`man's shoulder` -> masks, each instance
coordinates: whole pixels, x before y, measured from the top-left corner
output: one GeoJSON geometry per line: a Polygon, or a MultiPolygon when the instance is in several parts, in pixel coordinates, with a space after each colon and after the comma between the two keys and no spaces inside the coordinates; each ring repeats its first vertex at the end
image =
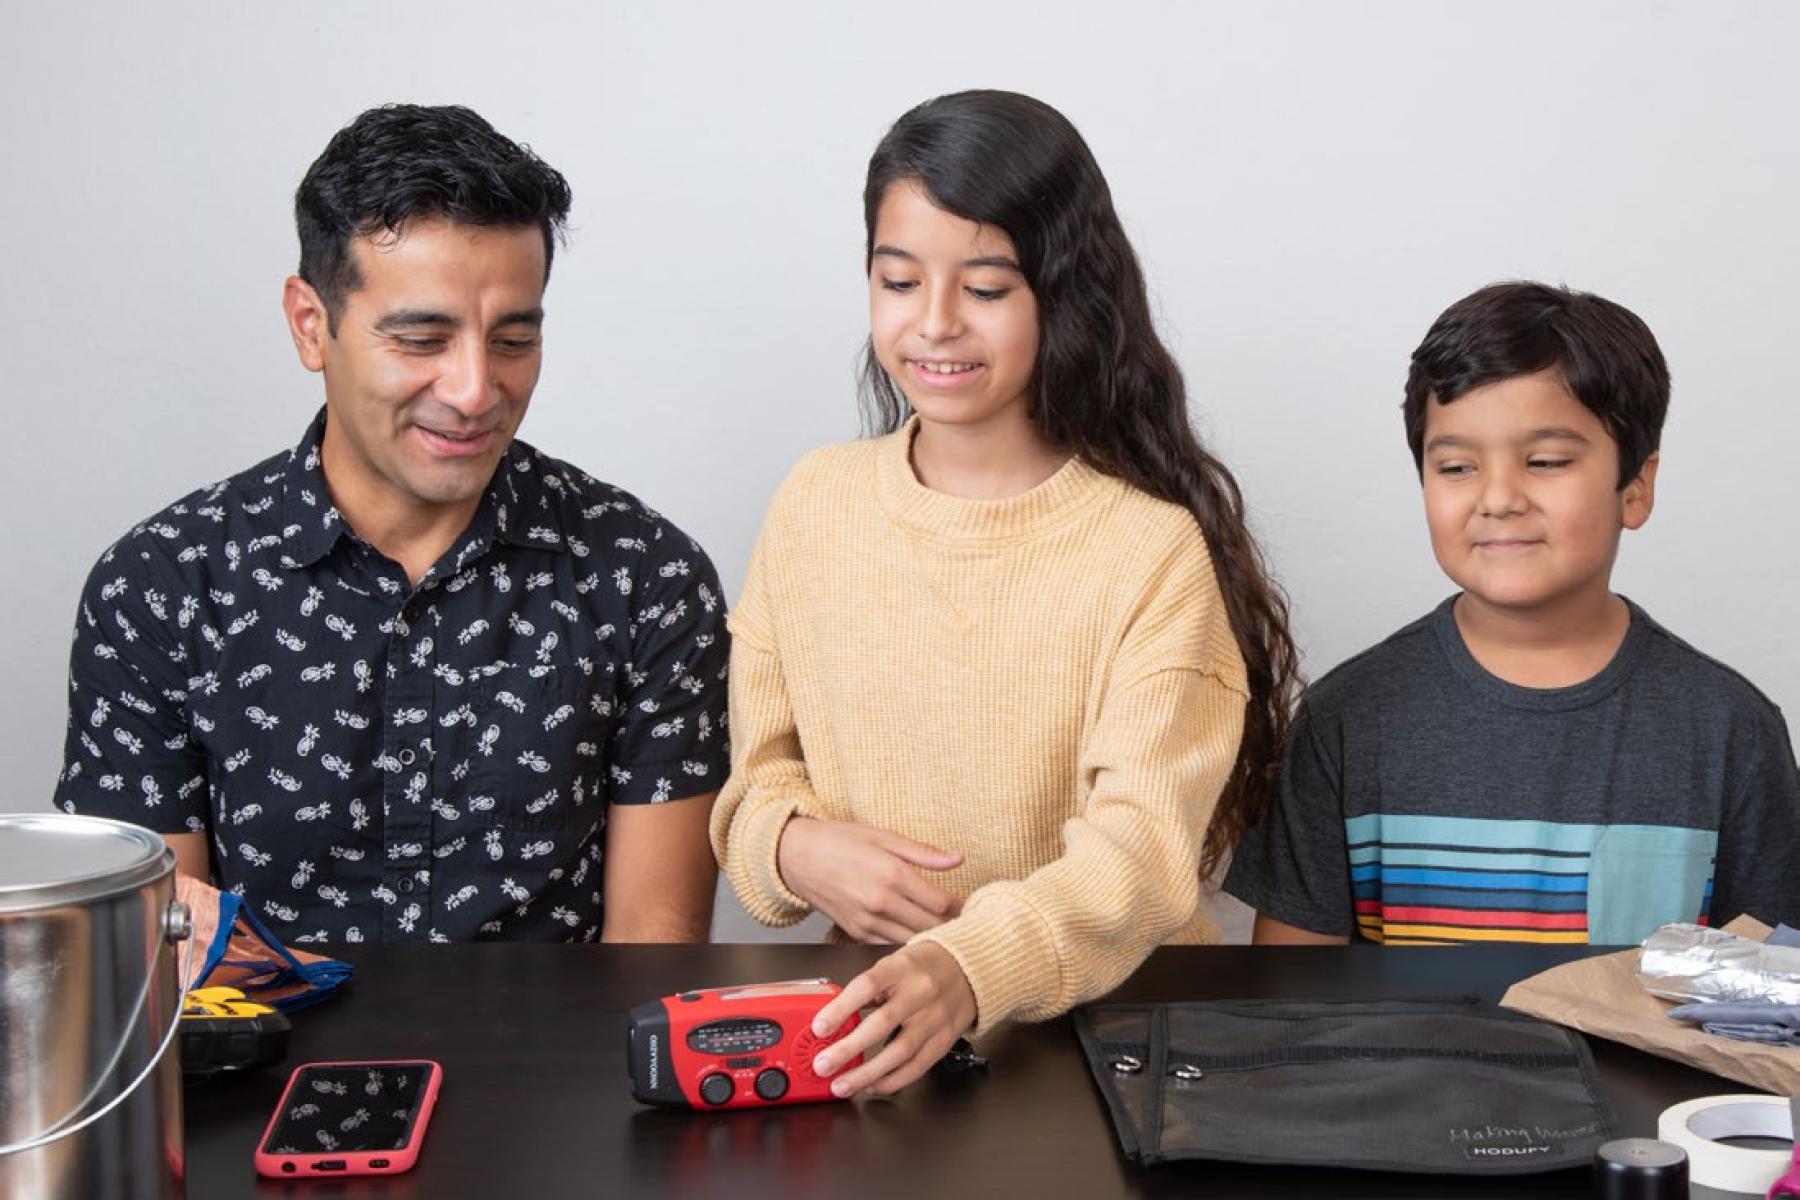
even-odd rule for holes
{"type": "Polygon", "coordinates": [[[526,486],[514,488],[524,503],[538,511],[522,514],[527,522],[545,518],[553,521],[559,533],[581,551],[603,553],[612,550],[629,550],[658,557],[686,555],[710,562],[700,544],[659,511],[630,491],[605,481],[568,462],[545,453],[528,443],[517,441],[500,468],[515,473],[515,483],[524,482],[526,486]]]}
{"type": "Polygon", "coordinates": [[[96,573],[113,564],[125,570],[136,564],[158,564],[201,571],[218,555],[247,553],[259,537],[268,537],[272,545],[281,542],[283,494],[295,452],[291,449],[278,452],[234,474],[195,489],[136,522],[109,546],[96,564],[96,573]]]}

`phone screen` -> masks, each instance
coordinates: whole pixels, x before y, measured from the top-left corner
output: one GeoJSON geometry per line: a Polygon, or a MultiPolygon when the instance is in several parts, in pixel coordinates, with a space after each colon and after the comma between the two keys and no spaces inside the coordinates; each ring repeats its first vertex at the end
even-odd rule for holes
{"type": "Polygon", "coordinates": [[[434,1066],[429,1063],[370,1063],[353,1065],[301,1067],[288,1091],[284,1106],[262,1149],[268,1154],[312,1154],[396,1150],[406,1148],[434,1066]]]}

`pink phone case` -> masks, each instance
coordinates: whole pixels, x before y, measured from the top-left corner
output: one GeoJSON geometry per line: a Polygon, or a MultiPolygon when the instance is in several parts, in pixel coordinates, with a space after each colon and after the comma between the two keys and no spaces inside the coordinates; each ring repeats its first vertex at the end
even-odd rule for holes
{"type": "Polygon", "coordinates": [[[352,1175],[385,1175],[405,1172],[414,1166],[436,1101],[442,1077],[442,1065],[430,1060],[344,1060],[306,1063],[295,1068],[257,1144],[254,1162],[258,1175],[285,1179],[318,1178],[352,1175]],[[269,1153],[266,1148],[282,1115],[287,1112],[298,1082],[307,1070],[329,1068],[398,1068],[421,1066],[429,1068],[403,1147],[365,1151],[288,1154],[269,1153]]]}

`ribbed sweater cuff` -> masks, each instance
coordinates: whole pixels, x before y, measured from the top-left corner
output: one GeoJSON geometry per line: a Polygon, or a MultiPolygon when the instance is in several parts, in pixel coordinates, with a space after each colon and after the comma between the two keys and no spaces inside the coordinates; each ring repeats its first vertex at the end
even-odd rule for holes
{"type": "Polygon", "coordinates": [[[800,813],[802,802],[797,797],[776,797],[755,805],[746,804],[738,813],[732,838],[741,857],[741,866],[748,888],[738,886],[740,900],[749,914],[763,924],[780,927],[797,923],[810,913],[811,906],[786,886],[779,873],[778,847],[787,822],[800,813]]]}
{"type": "Polygon", "coordinates": [[[912,940],[933,942],[941,946],[955,958],[969,982],[977,1002],[977,1023],[972,1036],[982,1036],[1015,1015],[1054,1009],[1056,995],[1046,995],[1046,989],[1057,990],[1053,977],[1062,969],[1050,927],[1028,904],[1002,899],[917,936],[912,940]]]}

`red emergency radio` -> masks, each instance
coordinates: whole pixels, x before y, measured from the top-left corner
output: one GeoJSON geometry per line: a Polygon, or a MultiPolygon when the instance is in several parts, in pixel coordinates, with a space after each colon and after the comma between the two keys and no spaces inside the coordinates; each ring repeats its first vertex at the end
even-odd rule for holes
{"type": "Polygon", "coordinates": [[[815,1075],[811,1063],[818,1053],[857,1026],[859,1017],[853,1012],[829,1039],[813,1035],[812,1018],[842,990],[828,979],[810,979],[683,992],[640,1005],[629,1013],[627,1056],[634,1098],[643,1103],[696,1108],[759,1107],[837,1099],[830,1090],[830,1080],[815,1075]]]}

